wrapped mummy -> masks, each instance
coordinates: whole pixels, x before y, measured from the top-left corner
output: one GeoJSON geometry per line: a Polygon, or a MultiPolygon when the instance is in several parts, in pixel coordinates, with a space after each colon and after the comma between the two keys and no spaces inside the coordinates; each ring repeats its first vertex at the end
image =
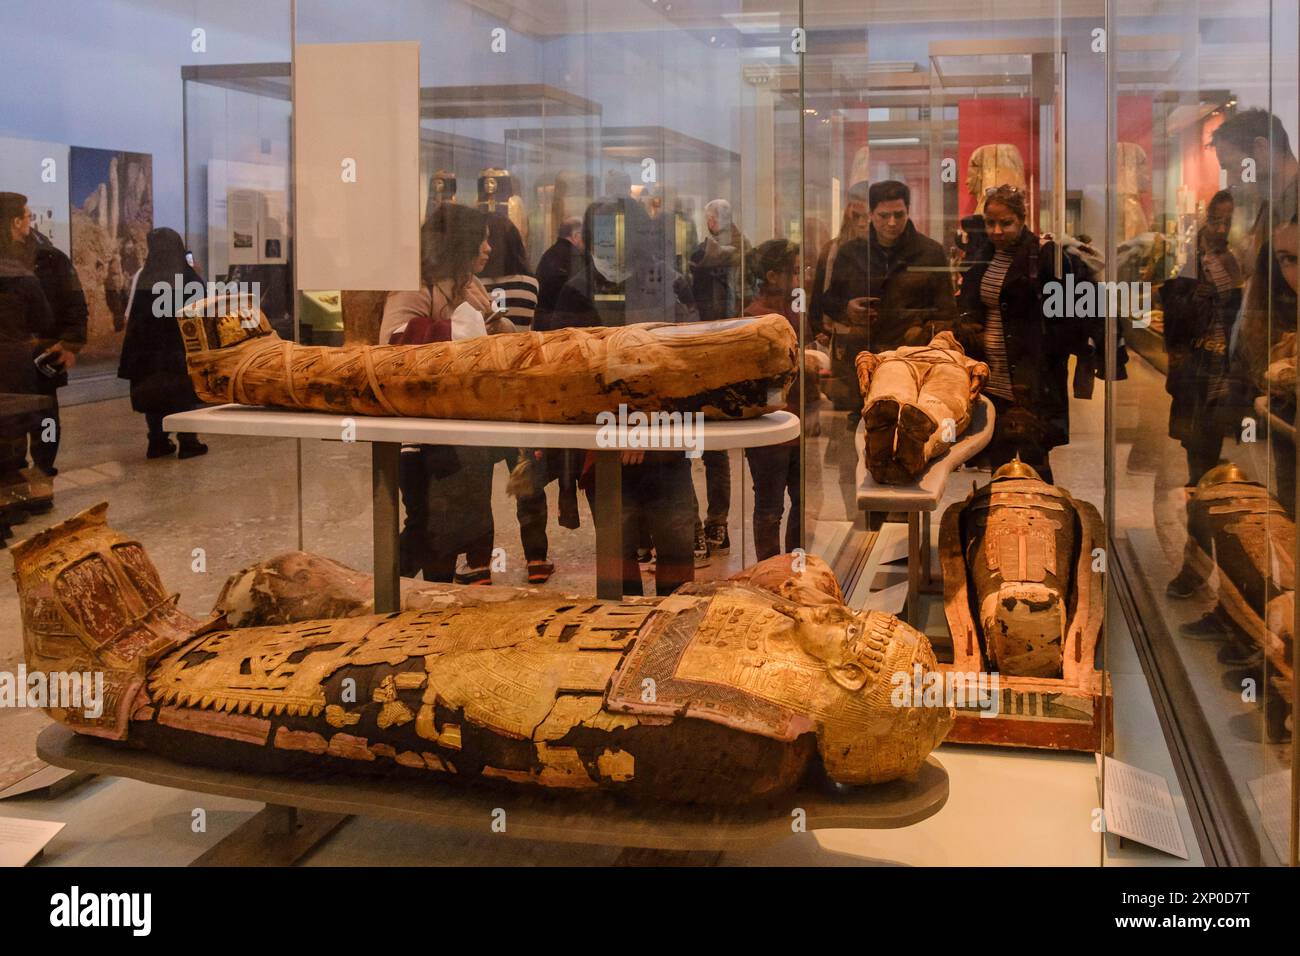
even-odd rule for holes
{"type": "Polygon", "coordinates": [[[1271,732],[1279,740],[1281,716],[1272,708],[1277,699],[1292,702],[1295,583],[1295,522],[1262,484],[1251,481],[1235,464],[1222,464],[1206,473],[1199,481],[1189,503],[1189,522],[1194,538],[1213,548],[1213,555],[1200,551],[1196,561],[1206,581],[1217,565],[1219,605],[1237,631],[1262,651],[1268,662],[1270,693],[1266,700],[1271,732]]]}
{"type": "Polygon", "coordinates": [[[782,408],[796,373],[797,338],[788,321],[778,315],[678,325],[663,323],[504,334],[418,345],[321,347],[300,345],[279,339],[260,315],[217,314],[203,302],[179,318],[191,380],[200,400],[363,415],[560,423],[595,423],[598,414],[626,405],[629,411],[699,413],[710,419],[746,419],[782,408]]]}
{"type": "Polygon", "coordinates": [[[1102,524],[1095,507],[1042,480],[1031,467],[1016,460],[995,470],[992,481],[946,511],[941,524],[940,547],[945,589],[945,609],[954,643],[962,642],[965,660],[979,659],[988,668],[1010,676],[1064,678],[1073,686],[1081,673],[1091,671],[1103,612],[1101,574],[1092,569],[1093,548],[1102,546],[1102,524]]]}
{"type": "Polygon", "coordinates": [[[418,608],[380,616],[362,613],[353,593],[360,582],[336,565],[295,556],[235,576],[212,617],[203,625],[180,612],[141,545],[111,530],[101,504],[13,547],[28,667],[35,671],[103,671],[106,688],[102,714],[51,706],[50,716],[76,731],[138,746],[180,761],[266,772],[376,773],[446,781],[484,778],[552,788],[614,790],[645,799],[735,804],[788,790],[817,770],[841,784],[872,784],[914,774],[952,725],[949,706],[894,706],[894,679],[932,672],[936,661],[926,637],[890,615],[846,608],[829,568],[809,556],[807,570],[793,573],[789,556],[769,559],[731,581],[703,584],[666,598],[604,601],[519,589],[442,586],[419,595],[418,608]],[[324,605],[350,616],[296,621],[324,605]],[[242,622],[277,621],[273,625],[232,627],[235,610],[242,622]],[[309,589],[338,591],[327,597],[305,598],[309,589]]]}
{"type": "Polygon", "coordinates": [[[860,389],[864,397],[863,418],[866,434],[865,459],[872,478],[879,484],[908,484],[920,476],[929,461],[943,453],[970,424],[972,408],[989,376],[987,364],[968,358],[950,331],[942,332],[926,346],[905,346],[882,354],[863,352],[855,359],[860,389]],[[951,421],[953,427],[945,434],[944,422],[951,421]]]}

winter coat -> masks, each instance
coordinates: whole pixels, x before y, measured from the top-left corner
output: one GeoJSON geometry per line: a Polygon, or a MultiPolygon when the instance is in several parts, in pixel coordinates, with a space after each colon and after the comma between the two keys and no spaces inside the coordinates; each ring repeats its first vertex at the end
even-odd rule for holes
{"type": "Polygon", "coordinates": [[[1247,413],[1244,391],[1232,374],[1228,351],[1242,298],[1242,290],[1237,287],[1226,294],[1219,292],[1201,268],[1199,277],[1184,276],[1168,280],[1161,287],[1160,296],[1164,314],[1164,340],[1169,362],[1165,388],[1171,397],[1169,436],[1185,443],[1209,434],[1226,435],[1235,430],[1242,416],[1247,413]]]}
{"type": "Polygon", "coordinates": [[[547,327],[536,331],[547,331],[573,327],[620,326],[651,322],[694,322],[698,317],[690,286],[684,278],[659,260],[636,260],[626,275],[613,279],[605,277],[589,252],[584,252],[581,261],[575,264],[572,276],[559,293],[554,311],[547,317],[547,327]]]}
{"type": "Polygon", "coordinates": [[[556,306],[562,289],[582,262],[582,253],[572,242],[560,237],[542,256],[537,268],[538,292],[537,310],[534,322],[534,330],[546,330],[552,328],[550,317],[556,306]]]}
{"type": "Polygon", "coordinates": [[[825,290],[816,296],[815,310],[831,333],[832,380],[831,389],[837,408],[855,410],[861,407],[855,364],[858,353],[887,351],[902,346],[928,343],[937,333],[950,329],[957,314],[949,263],[941,245],[920,233],[910,221],[893,247],[880,246],[873,226],[868,237],[841,242],[826,266],[820,267],[816,288],[825,290]],[[875,320],[868,325],[850,325],[846,313],[850,300],[866,296],[878,297],[875,320]],[[828,278],[822,269],[830,269],[828,278]]]}
{"type": "Polygon", "coordinates": [[[851,239],[840,246],[833,265],[829,285],[820,303],[825,314],[834,321],[847,324],[845,313],[850,300],[865,296],[879,297],[876,320],[870,326],[849,334],[862,341],[862,349],[873,352],[886,351],[906,345],[926,344],[939,332],[951,329],[956,317],[956,306],[948,258],[942,246],[919,232],[910,220],[896,243],[888,248],[879,244],[873,225],[868,239],[851,239]]]}
{"type": "Polygon", "coordinates": [[[709,236],[697,246],[690,259],[692,295],[701,321],[709,321],[735,317],[740,313],[743,298],[741,265],[750,252],[749,245],[737,228],[733,225],[729,232],[720,237],[709,236]]]}
{"type": "Polygon", "coordinates": [[[0,262],[0,393],[34,394],[41,391],[40,375],[33,361],[53,335],[54,319],[39,281],[27,263],[13,258],[2,258],[0,262]]]}
{"type": "MultiPolygon", "coordinates": [[[[52,324],[48,336],[41,341],[42,351],[57,344],[75,353],[79,351],[87,342],[88,308],[85,296],[75,270],[68,256],[46,240],[36,240],[34,271],[43,291],[51,312],[52,324]]],[[[67,383],[67,372],[63,371],[54,377],[39,375],[41,391],[49,394],[67,383]]]]}
{"type": "MultiPolygon", "coordinates": [[[[128,316],[119,363],[118,377],[129,380],[132,409],[139,413],[170,414],[191,409],[200,404],[189,377],[179,325],[174,315],[173,290],[170,283],[167,291],[156,297],[143,274],[134,295],[128,316]],[[160,315],[153,314],[157,297],[160,315]]],[[[187,266],[182,274],[184,283],[201,282],[195,270],[187,266]]]]}
{"type": "MultiPolygon", "coordinates": [[[[1055,271],[1055,244],[1026,230],[1015,248],[999,295],[1005,347],[1013,393],[1012,412],[1019,420],[1017,427],[1031,436],[1037,445],[1046,450],[1069,442],[1069,356],[1091,354],[1089,339],[1104,341],[1104,317],[1046,317],[1044,305],[1046,284],[1058,280],[1055,271]]],[[[988,362],[982,342],[986,309],[980,297],[980,286],[989,263],[979,262],[964,275],[958,305],[957,338],[969,356],[988,362]]],[[[1076,276],[1075,281],[1091,281],[1091,275],[1079,259],[1067,253],[1062,256],[1063,268],[1061,282],[1068,273],[1076,276]]]]}

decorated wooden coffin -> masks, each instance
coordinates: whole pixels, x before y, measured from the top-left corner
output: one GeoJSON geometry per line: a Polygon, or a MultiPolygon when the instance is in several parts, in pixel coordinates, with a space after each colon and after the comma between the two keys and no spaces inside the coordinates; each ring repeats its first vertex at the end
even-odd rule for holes
{"type": "Polygon", "coordinates": [[[202,625],[179,611],[141,546],[110,529],[101,504],[13,547],[28,666],[34,670],[103,670],[109,704],[98,716],[52,705],[50,715],[74,730],[154,751],[175,760],[267,772],[380,773],[446,781],[488,779],[556,788],[613,790],[644,799],[734,804],[789,790],[813,772],[841,784],[873,784],[914,774],[951,726],[952,710],[945,706],[895,706],[892,674],[932,673],[936,661],[926,637],[890,615],[847,609],[826,566],[809,557],[807,571],[794,572],[788,557],[769,559],[733,581],[705,584],[663,599],[603,601],[521,589],[444,587],[421,595],[422,608],[383,615],[359,614],[347,595],[357,582],[327,567],[315,580],[337,591],[330,604],[351,617],[285,621],[311,606],[297,585],[282,586],[259,572],[238,577],[212,618],[202,625]],[[275,625],[232,627],[229,612],[237,606],[245,620],[278,620],[275,625]],[[261,595],[252,600],[238,591],[242,579],[261,595]]]}
{"type": "Polygon", "coordinates": [[[1202,539],[1213,541],[1214,556],[1199,551],[1195,560],[1206,581],[1217,565],[1219,608],[1243,640],[1261,651],[1268,664],[1264,699],[1267,728],[1272,740],[1280,740],[1286,737],[1285,720],[1292,707],[1295,594],[1295,522],[1264,486],[1251,480],[1234,464],[1223,464],[1207,472],[1199,481],[1189,503],[1189,521],[1206,529],[1202,539]]]}
{"type": "Polygon", "coordinates": [[[939,333],[927,346],[907,346],[879,354],[864,352],[857,356],[856,365],[861,393],[864,397],[865,457],[872,478],[879,484],[906,484],[918,479],[930,460],[942,454],[969,427],[973,406],[990,374],[987,364],[969,358],[950,332],[939,333]]]}
{"type": "Polygon", "coordinates": [[[993,706],[959,708],[952,741],[1084,750],[1098,750],[1102,742],[1102,708],[1103,676],[1094,665],[1104,609],[1103,575],[1094,569],[1095,549],[1105,546],[1101,520],[1094,507],[1041,480],[1035,470],[1017,460],[995,470],[992,481],[943,513],[939,542],[944,581],[945,610],[953,643],[952,663],[940,667],[954,674],[987,675],[998,696],[993,706]]]}
{"type": "Polygon", "coordinates": [[[700,413],[709,419],[745,419],[781,409],[797,372],[797,338],[789,322],[779,315],[685,324],[660,323],[492,335],[456,341],[413,345],[302,346],[279,338],[259,313],[252,315],[200,304],[179,317],[189,371],[197,395],[205,402],[259,405],[345,414],[560,423],[595,423],[600,412],[617,412],[620,406],[647,413],[700,413]]]}

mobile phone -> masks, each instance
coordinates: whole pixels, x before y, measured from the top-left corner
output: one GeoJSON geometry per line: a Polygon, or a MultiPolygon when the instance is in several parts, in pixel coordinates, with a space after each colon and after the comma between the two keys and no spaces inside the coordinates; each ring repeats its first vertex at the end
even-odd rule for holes
{"type": "Polygon", "coordinates": [[[60,374],[63,370],[61,363],[55,362],[55,354],[53,350],[47,350],[39,355],[34,359],[34,363],[39,371],[47,377],[53,378],[60,374]]]}

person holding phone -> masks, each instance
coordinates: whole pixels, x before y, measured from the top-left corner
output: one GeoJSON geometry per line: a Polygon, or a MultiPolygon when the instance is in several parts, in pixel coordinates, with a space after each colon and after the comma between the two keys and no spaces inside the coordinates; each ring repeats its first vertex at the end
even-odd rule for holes
{"type": "MultiPolygon", "coordinates": [[[[1071,274],[1085,281],[1091,274],[1083,260],[1063,246],[1061,250],[1061,270],[1058,276],[1056,241],[1049,235],[1037,235],[1029,226],[1025,192],[1008,184],[987,191],[983,215],[992,258],[974,266],[963,277],[956,334],[968,355],[989,364],[990,374],[984,390],[996,409],[993,438],[980,457],[993,470],[1017,457],[1035,469],[1046,483],[1053,483],[1049,450],[1069,442],[1069,363],[1071,355],[1085,356],[1091,340],[1103,339],[1101,316],[1048,318],[1044,305],[1049,285],[1071,274]]],[[[1122,354],[1116,357],[1117,365],[1127,359],[1122,354]]]]}
{"type": "Polygon", "coordinates": [[[84,293],[69,257],[32,226],[32,217],[25,197],[14,193],[2,193],[0,199],[7,230],[16,256],[29,265],[40,286],[50,311],[51,323],[37,342],[35,392],[48,398],[46,406],[30,423],[24,461],[29,450],[32,465],[24,471],[28,487],[24,508],[31,513],[44,513],[53,509],[53,478],[57,473],[55,462],[61,437],[57,391],[68,382],[68,374],[76,362],[77,354],[86,343],[88,310],[84,293]]]}
{"type": "Polygon", "coordinates": [[[0,192],[0,548],[11,533],[11,526],[26,521],[31,501],[30,487],[25,473],[28,432],[33,424],[39,424],[41,414],[30,410],[31,400],[25,396],[39,394],[41,373],[36,364],[54,328],[54,318],[35,270],[27,240],[32,221],[25,196],[0,192]]]}
{"type": "MultiPolygon", "coordinates": [[[[921,234],[910,219],[910,190],[902,181],[886,180],[870,184],[867,192],[868,234],[843,242],[837,250],[827,286],[819,301],[825,328],[832,336],[832,364],[840,395],[839,405],[855,413],[861,406],[855,370],[856,355],[863,351],[880,352],[906,345],[927,344],[935,334],[951,328],[956,318],[956,304],[947,254],[939,243],[921,234]]],[[[851,421],[856,426],[856,415],[850,414],[851,421]]]]}

